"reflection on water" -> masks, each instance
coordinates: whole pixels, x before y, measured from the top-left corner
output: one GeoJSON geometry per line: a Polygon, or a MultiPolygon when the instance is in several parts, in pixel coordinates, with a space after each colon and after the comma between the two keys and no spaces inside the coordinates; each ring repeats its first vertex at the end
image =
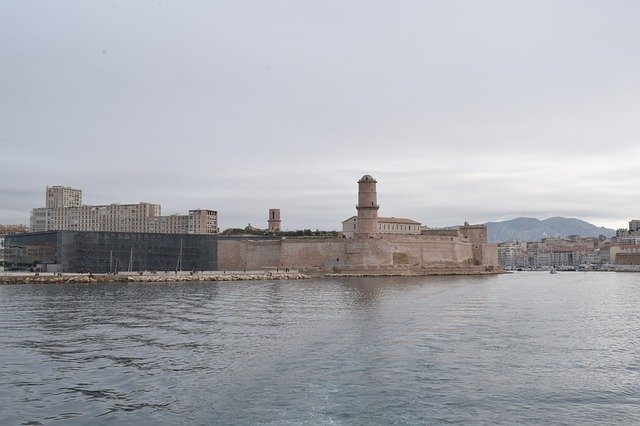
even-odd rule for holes
{"type": "Polygon", "coordinates": [[[520,273],[494,277],[344,278],[286,282],[224,282],[212,283],[0,286],[0,392],[0,424],[128,422],[243,424],[261,422],[294,423],[423,423],[427,422],[554,423],[634,423],[640,416],[640,359],[638,355],[640,290],[636,274],[578,273],[550,274],[520,273]]]}

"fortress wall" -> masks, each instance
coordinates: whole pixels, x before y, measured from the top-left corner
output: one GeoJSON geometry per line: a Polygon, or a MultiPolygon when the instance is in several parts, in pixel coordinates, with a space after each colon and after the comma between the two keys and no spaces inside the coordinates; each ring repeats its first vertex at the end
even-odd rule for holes
{"type": "Polygon", "coordinates": [[[236,240],[226,240],[218,239],[218,259],[217,266],[218,270],[240,270],[244,269],[244,263],[242,260],[241,249],[242,241],[236,240]]]}
{"type": "Polygon", "coordinates": [[[294,269],[330,269],[333,267],[344,267],[346,255],[345,248],[345,239],[326,239],[318,240],[285,238],[283,242],[280,262],[282,267],[294,269]]]}
{"type": "Polygon", "coordinates": [[[488,244],[484,243],[482,247],[482,265],[489,266],[499,267],[498,252],[498,248],[497,244],[488,244]]]}
{"type": "Polygon", "coordinates": [[[434,236],[423,236],[404,235],[390,236],[386,234],[384,238],[368,239],[355,239],[346,241],[348,263],[350,267],[407,267],[426,266],[445,263],[456,263],[463,264],[473,258],[472,248],[470,244],[456,237],[434,236]]]}
{"type": "Polygon", "coordinates": [[[354,238],[345,241],[346,261],[347,266],[351,268],[366,267],[388,267],[393,264],[393,250],[390,249],[391,239],[364,239],[354,238]]]}
{"type": "Polygon", "coordinates": [[[421,245],[423,257],[423,264],[428,265],[436,263],[448,263],[453,262],[463,264],[473,257],[471,244],[461,241],[434,241],[427,243],[422,243],[421,245]]]}
{"type": "Polygon", "coordinates": [[[460,233],[458,229],[424,229],[421,231],[422,235],[433,236],[457,237],[460,237],[460,233]]]}
{"type": "Polygon", "coordinates": [[[285,239],[264,241],[258,240],[219,240],[218,253],[218,270],[249,270],[285,268],[296,269],[330,269],[334,267],[343,267],[345,262],[345,254],[344,239],[311,239],[283,238],[285,239]]]}
{"type": "Polygon", "coordinates": [[[281,268],[280,260],[282,244],[282,240],[262,240],[264,241],[246,239],[242,240],[228,240],[218,239],[218,270],[254,270],[270,268],[281,268]]]}
{"type": "MultiPolygon", "coordinates": [[[[323,239],[289,238],[265,241],[254,240],[232,241],[219,241],[218,254],[218,268],[222,270],[252,270],[270,268],[308,269],[313,270],[360,269],[410,268],[449,265],[463,266],[473,264],[474,256],[473,246],[463,238],[438,235],[386,235],[382,238],[323,239]]],[[[498,266],[497,245],[482,244],[482,265],[498,266]]]]}
{"type": "Polygon", "coordinates": [[[278,268],[282,267],[281,260],[281,253],[283,244],[282,240],[256,241],[249,240],[247,241],[243,241],[241,247],[241,255],[245,265],[245,269],[252,270],[278,268]]]}

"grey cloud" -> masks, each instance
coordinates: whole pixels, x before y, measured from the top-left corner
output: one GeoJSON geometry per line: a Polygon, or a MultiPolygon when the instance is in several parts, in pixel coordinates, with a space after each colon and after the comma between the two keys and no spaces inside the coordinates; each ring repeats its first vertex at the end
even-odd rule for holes
{"type": "Polygon", "coordinates": [[[467,219],[477,222],[521,215],[541,217],[554,214],[593,218],[598,225],[621,226],[640,211],[637,170],[640,100],[640,35],[636,20],[640,7],[636,2],[551,1],[351,2],[174,2],[45,3],[24,1],[2,6],[0,29],[0,222],[27,222],[30,208],[42,205],[45,185],[63,184],[85,189],[85,203],[153,201],[161,203],[166,214],[201,207],[218,209],[223,227],[263,220],[267,207],[282,207],[285,227],[334,228],[354,211],[357,178],[368,172],[379,178],[381,213],[413,217],[433,226],[455,224],[467,219]]]}

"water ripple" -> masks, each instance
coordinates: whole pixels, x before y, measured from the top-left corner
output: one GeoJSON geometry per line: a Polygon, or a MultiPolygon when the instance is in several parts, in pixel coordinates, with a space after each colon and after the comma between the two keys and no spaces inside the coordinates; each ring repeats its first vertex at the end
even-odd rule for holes
{"type": "Polygon", "coordinates": [[[0,407],[0,424],[94,423],[219,424],[288,423],[389,424],[443,423],[632,424],[640,419],[640,362],[639,349],[640,291],[635,274],[546,274],[525,273],[493,277],[445,277],[390,279],[327,279],[304,282],[252,282],[149,284],[0,286],[0,407]]]}

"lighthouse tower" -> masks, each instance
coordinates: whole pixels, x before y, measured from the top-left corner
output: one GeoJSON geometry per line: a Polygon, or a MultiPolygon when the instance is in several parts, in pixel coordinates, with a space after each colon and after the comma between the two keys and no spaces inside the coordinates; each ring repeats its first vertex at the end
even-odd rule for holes
{"type": "Polygon", "coordinates": [[[358,198],[356,227],[354,237],[359,238],[368,238],[375,237],[378,233],[378,211],[379,207],[377,203],[377,191],[376,186],[377,182],[371,175],[364,175],[358,182],[358,198]]]}

